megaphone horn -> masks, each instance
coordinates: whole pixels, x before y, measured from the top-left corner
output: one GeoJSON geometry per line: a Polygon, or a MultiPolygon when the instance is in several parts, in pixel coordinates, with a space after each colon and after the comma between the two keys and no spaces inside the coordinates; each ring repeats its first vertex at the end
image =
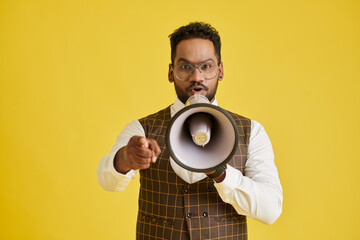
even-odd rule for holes
{"type": "Polygon", "coordinates": [[[215,170],[219,167],[225,165],[232,157],[237,149],[238,141],[238,131],[236,123],[229,113],[223,109],[210,103],[207,98],[201,95],[196,94],[188,99],[186,106],[175,114],[172,118],[168,126],[165,139],[167,147],[172,158],[177,164],[186,169],[195,172],[210,172],[215,170]]]}

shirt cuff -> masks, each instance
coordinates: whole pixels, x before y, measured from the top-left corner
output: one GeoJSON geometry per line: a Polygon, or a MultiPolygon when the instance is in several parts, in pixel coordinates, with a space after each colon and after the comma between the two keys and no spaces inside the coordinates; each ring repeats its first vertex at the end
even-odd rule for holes
{"type": "Polygon", "coordinates": [[[238,187],[242,180],[243,174],[238,170],[229,165],[227,165],[226,174],[226,175],[223,181],[219,183],[215,183],[214,186],[220,191],[224,192],[231,191],[237,187],[238,187]]]}

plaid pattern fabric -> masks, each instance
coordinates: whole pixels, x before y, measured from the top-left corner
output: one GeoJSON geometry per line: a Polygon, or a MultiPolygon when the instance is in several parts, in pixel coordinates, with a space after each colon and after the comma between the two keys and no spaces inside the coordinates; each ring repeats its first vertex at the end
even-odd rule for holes
{"type": "MultiPolygon", "coordinates": [[[[167,127],[171,118],[170,111],[170,107],[167,108],[139,120],[145,131],[147,138],[155,139],[158,143],[161,149],[161,153],[156,163],[152,164],[150,168],[144,170],[140,170],[140,182],[139,209],[137,222],[136,239],[179,239],[183,240],[190,239],[240,239],[244,240],[247,239],[247,230],[246,217],[237,214],[235,210],[230,204],[224,203],[218,194],[214,185],[213,180],[206,178],[194,184],[188,184],[175,174],[170,164],[168,152],[165,145],[165,136],[167,127]]],[[[247,151],[250,134],[251,126],[250,120],[236,114],[229,112],[237,123],[239,134],[239,146],[233,158],[228,164],[238,169],[243,173],[247,156],[247,151]]]]}

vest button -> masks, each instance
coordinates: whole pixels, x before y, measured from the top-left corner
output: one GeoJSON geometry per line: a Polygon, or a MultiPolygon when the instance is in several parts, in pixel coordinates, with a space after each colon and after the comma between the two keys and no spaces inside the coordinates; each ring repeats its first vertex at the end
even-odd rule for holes
{"type": "Polygon", "coordinates": [[[211,186],[209,186],[207,190],[209,192],[213,191],[212,190],[211,186]]]}
{"type": "Polygon", "coordinates": [[[192,217],[192,213],[187,213],[187,215],[185,215],[189,218],[190,218],[192,217]]]}
{"type": "Polygon", "coordinates": [[[187,188],[185,188],[184,191],[186,193],[190,193],[190,190],[187,188]]]}
{"type": "Polygon", "coordinates": [[[206,213],[205,211],[203,214],[204,217],[207,217],[208,215],[207,211],[206,213]]]}

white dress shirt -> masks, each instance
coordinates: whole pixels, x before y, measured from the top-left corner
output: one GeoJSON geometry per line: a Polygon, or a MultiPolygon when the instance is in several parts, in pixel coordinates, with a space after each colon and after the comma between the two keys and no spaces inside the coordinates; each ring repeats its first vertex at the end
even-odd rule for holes
{"type": "MultiPolygon", "coordinates": [[[[248,159],[245,165],[245,176],[238,170],[228,165],[227,166],[225,179],[220,183],[213,183],[223,201],[232,205],[238,213],[260,221],[267,224],[271,224],[275,222],[282,212],[282,204],[283,198],[282,189],[274,161],[274,156],[271,143],[262,125],[251,119],[251,133],[248,148],[248,159]]],[[[98,167],[97,172],[99,184],[106,190],[111,191],[123,191],[129,183],[132,178],[134,178],[138,170],[131,170],[126,174],[122,174],[116,171],[113,164],[114,158],[118,150],[122,147],[126,145],[131,137],[136,135],[141,136],[145,136],[144,129],[138,120],[134,120],[125,127],[118,137],[116,142],[109,154],[102,158],[98,167]]],[[[170,164],[178,176],[188,183],[194,183],[208,177],[203,173],[198,173],[189,171],[181,167],[170,157],[170,164]]],[[[172,106],[171,104],[171,118],[178,111],[182,109],[185,105],[177,98],[172,106]]],[[[212,104],[217,105],[216,98],[212,104]]]]}

